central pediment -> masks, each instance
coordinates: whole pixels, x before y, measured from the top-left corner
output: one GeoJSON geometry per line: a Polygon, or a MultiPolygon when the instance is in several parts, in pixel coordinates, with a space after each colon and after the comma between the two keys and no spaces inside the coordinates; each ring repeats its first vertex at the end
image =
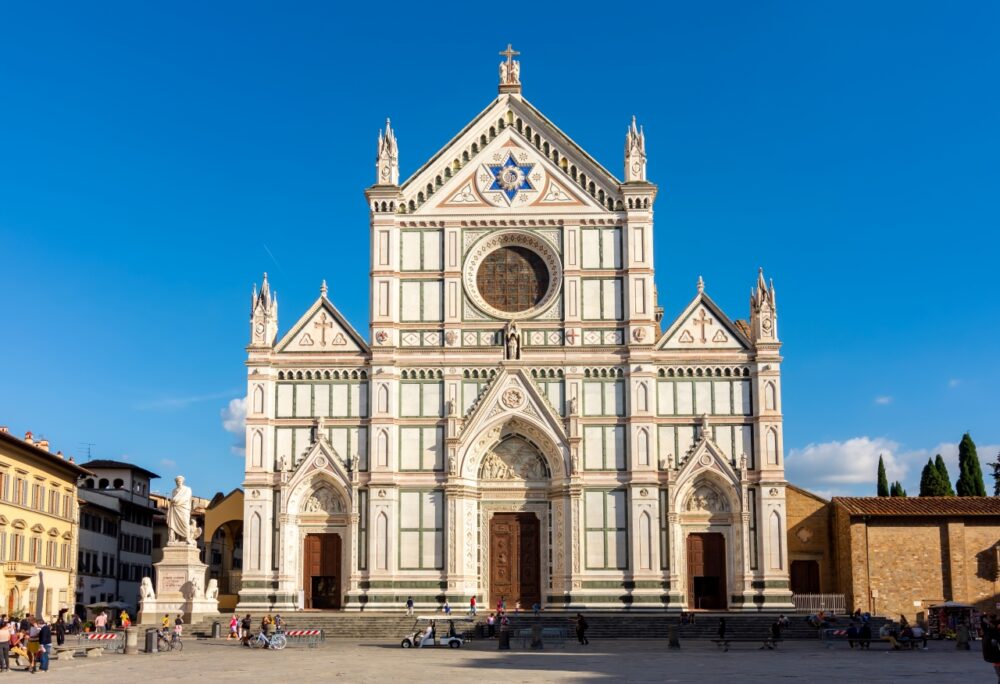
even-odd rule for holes
{"type": "Polygon", "coordinates": [[[405,213],[427,214],[434,213],[477,213],[484,211],[604,212],[620,210],[619,191],[620,181],[580,148],[536,109],[519,97],[502,95],[401,186],[405,213]]]}

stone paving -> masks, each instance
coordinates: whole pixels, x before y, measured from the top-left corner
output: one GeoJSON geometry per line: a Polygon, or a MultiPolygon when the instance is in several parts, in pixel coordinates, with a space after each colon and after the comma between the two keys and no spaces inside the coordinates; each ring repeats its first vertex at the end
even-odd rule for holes
{"type": "MultiPolygon", "coordinates": [[[[932,642],[928,651],[894,652],[879,644],[866,652],[851,651],[843,643],[828,651],[817,641],[785,642],[777,651],[761,651],[756,644],[738,644],[725,654],[708,642],[685,642],[680,651],[667,651],[663,640],[595,641],[588,648],[575,643],[541,651],[499,651],[494,641],[478,641],[459,649],[404,650],[396,643],[362,643],[346,640],[328,641],[315,648],[290,647],[281,652],[250,650],[223,641],[188,640],[182,653],[118,655],[53,662],[43,681],[66,682],[105,681],[150,683],[183,681],[240,682],[429,682],[499,681],[508,682],[726,682],[743,683],[792,681],[827,682],[995,682],[991,666],[983,661],[978,650],[956,652],[953,642],[932,642]]],[[[36,675],[14,672],[0,677],[2,681],[35,679],[36,675]]]]}

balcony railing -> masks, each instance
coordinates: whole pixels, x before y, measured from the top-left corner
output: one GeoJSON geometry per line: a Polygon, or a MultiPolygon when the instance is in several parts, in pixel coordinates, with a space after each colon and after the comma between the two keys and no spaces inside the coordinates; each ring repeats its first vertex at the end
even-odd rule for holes
{"type": "Polygon", "coordinates": [[[4,572],[5,576],[18,577],[25,577],[33,575],[35,572],[35,564],[23,561],[8,561],[3,564],[4,572]]]}
{"type": "Polygon", "coordinates": [[[796,612],[815,614],[821,611],[828,613],[839,614],[846,614],[846,608],[845,596],[841,594],[794,594],[792,598],[796,612]]]}

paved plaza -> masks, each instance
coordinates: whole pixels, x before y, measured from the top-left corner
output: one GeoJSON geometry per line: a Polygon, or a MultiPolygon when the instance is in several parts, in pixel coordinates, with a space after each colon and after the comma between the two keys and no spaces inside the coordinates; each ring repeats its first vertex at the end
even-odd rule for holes
{"type": "MultiPolygon", "coordinates": [[[[594,642],[587,648],[574,643],[544,651],[498,651],[495,641],[473,642],[460,649],[404,650],[394,643],[359,643],[349,640],[329,641],[315,648],[290,647],[282,652],[241,649],[236,643],[202,640],[187,642],[183,652],[132,656],[111,655],[100,658],[55,662],[45,680],[74,682],[103,680],[141,683],[189,681],[236,682],[414,682],[502,681],[507,683],[549,681],[556,682],[628,681],[633,682],[750,682],[803,681],[846,682],[850,681],[905,682],[994,682],[992,670],[977,651],[957,652],[952,642],[932,643],[928,651],[892,652],[879,644],[867,652],[850,651],[844,643],[829,651],[816,641],[784,643],[778,651],[760,651],[756,645],[742,644],[723,654],[708,642],[685,642],[681,651],[668,651],[660,640],[594,642]]],[[[32,676],[16,671],[2,678],[7,681],[26,679],[32,676]]]]}

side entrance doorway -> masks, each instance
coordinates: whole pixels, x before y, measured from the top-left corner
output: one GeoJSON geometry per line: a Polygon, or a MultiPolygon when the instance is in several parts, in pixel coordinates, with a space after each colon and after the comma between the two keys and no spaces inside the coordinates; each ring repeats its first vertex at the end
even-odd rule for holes
{"type": "Polygon", "coordinates": [[[304,541],[303,562],[304,575],[303,579],[304,599],[304,609],[332,610],[341,608],[341,537],[336,534],[307,534],[304,541]]]}
{"type": "Polygon", "coordinates": [[[711,610],[723,610],[727,609],[726,592],[726,576],[725,537],[720,533],[690,533],[687,538],[688,592],[688,608],[711,610]]]}
{"type": "Polygon", "coordinates": [[[529,610],[535,602],[541,604],[540,561],[540,523],[534,513],[496,513],[490,520],[490,594],[488,607],[491,611],[502,598],[506,600],[509,611],[513,611],[516,601],[520,600],[523,610],[529,610]]]}

